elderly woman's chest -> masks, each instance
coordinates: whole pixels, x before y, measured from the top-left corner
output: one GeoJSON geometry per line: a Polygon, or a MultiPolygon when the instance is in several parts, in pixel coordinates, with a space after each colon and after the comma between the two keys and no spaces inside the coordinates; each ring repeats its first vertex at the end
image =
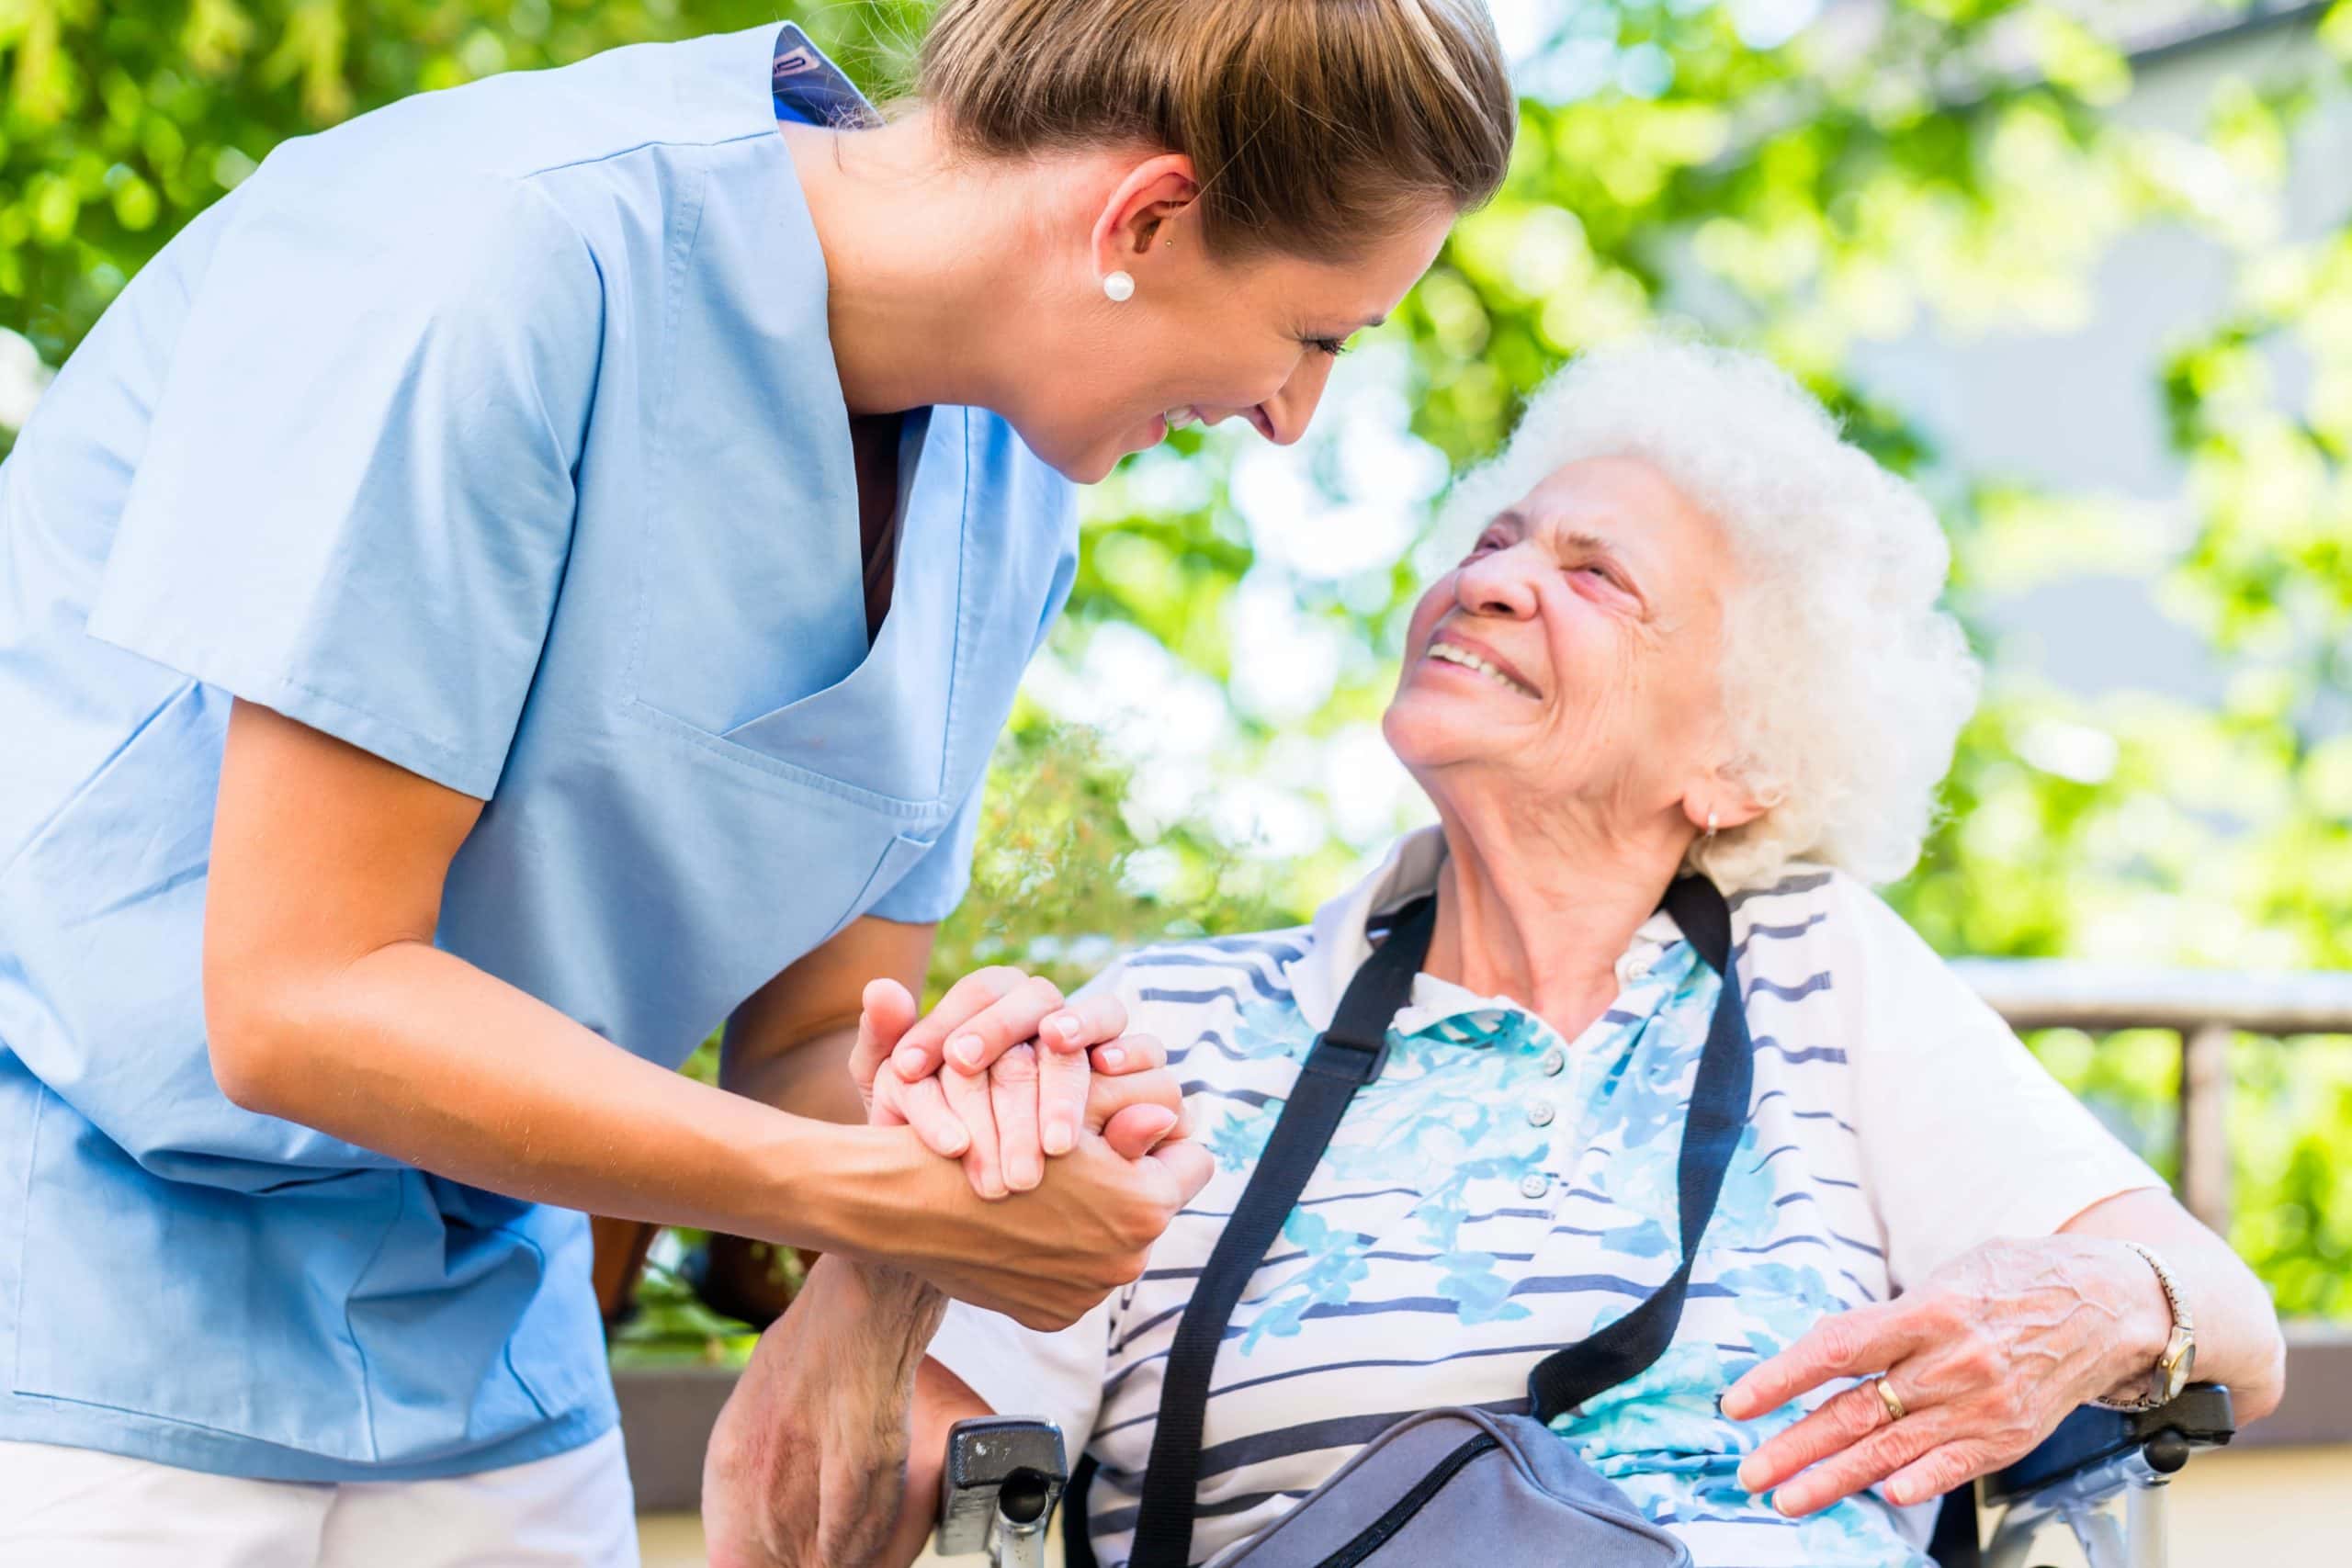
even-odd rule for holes
{"type": "MultiPolygon", "coordinates": [[[[1712,1008],[1712,983],[1680,985],[1652,1012],[1571,1045],[1525,1013],[1463,1019],[1396,1042],[1388,1072],[1352,1103],[1283,1235],[1235,1314],[1246,1351],[1270,1335],[1320,1337],[1365,1329],[1528,1337],[1563,1343],[1610,1321],[1665,1280],[1681,1258],[1677,1185],[1681,1134],[1702,1032],[1686,1026],[1712,1008]]],[[[1766,1343],[1790,1340],[1823,1313],[1885,1298],[1883,1245],[1869,1203],[1843,1066],[1817,1055],[1794,1063],[1760,1045],[1751,1117],[1701,1245],[1682,1337],[1752,1359],[1766,1343]]],[[[1281,1103],[1272,1094],[1238,1095],[1207,1119],[1207,1135],[1224,1168],[1203,1206],[1229,1213],[1281,1103]]]]}

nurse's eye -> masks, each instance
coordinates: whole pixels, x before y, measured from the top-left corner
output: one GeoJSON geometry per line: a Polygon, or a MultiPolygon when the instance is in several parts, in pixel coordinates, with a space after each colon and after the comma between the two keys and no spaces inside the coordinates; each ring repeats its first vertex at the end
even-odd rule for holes
{"type": "Polygon", "coordinates": [[[1316,337],[1306,340],[1306,346],[1329,357],[1336,357],[1349,351],[1351,345],[1348,340],[1329,337],[1316,337]]]}

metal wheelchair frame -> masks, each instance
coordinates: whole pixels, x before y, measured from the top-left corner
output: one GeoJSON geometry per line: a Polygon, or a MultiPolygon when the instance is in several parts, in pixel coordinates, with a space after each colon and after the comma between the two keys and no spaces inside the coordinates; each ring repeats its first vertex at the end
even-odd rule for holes
{"type": "MultiPolygon", "coordinates": [[[[2128,1415],[2086,1407],[2068,1417],[2045,1441],[2017,1464],[1946,1498],[1933,1547],[1941,1568],[2044,1568],[2052,1538],[2073,1537],[2089,1568],[2168,1568],[2165,1485],[2197,1450],[2227,1444],[2235,1433],[2228,1390],[2219,1385],[2197,1385],[2158,1410],[2128,1415]],[[1993,1520],[1989,1539],[1983,1538],[1979,1511],[1993,1520]]],[[[1069,1478],[1061,1433],[1050,1422],[1016,1416],[989,1416],[958,1422],[948,1435],[935,1550],[942,1557],[987,1552],[989,1568],[1045,1568],[1047,1529],[1069,1478]]]]}

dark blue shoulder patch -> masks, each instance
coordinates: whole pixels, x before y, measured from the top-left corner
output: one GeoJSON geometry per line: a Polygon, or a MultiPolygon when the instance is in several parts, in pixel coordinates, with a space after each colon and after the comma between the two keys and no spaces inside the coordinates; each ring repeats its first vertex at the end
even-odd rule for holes
{"type": "Polygon", "coordinates": [[[773,91],[776,118],[840,130],[870,129],[882,123],[881,115],[840,70],[808,39],[797,24],[786,23],[779,29],[773,60],[773,91]]]}

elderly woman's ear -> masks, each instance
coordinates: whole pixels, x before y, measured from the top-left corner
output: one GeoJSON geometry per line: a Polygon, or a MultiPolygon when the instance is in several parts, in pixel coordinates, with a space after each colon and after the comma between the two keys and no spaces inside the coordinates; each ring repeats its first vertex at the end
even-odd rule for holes
{"type": "Polygon", "coordinates": [[[1718,780],[1690,791],[1682,800],[1682,811],[1692,827],[1703,835],[1737,829],[1761,818],[1770,807],[1726,781],[1718,780]]]}

